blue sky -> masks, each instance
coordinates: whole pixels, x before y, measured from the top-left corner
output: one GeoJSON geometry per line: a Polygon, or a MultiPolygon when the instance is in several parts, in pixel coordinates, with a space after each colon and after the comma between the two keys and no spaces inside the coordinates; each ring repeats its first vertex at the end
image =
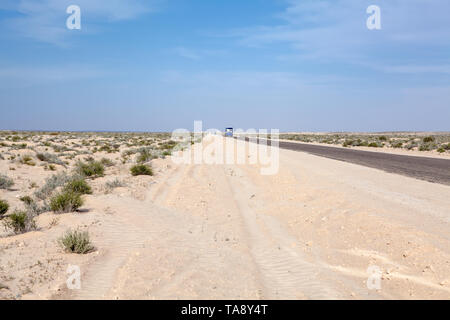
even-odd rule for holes
{"type": "Polygon", "coordinates": [[[0,4],[0,129],[170,131],[177,128],[192,128],[194,120],[202,120],[205,129],[231,126],[243,128],[277,128],[283,131],[331,131],[450,130],[450,2],[446,0],[252,0],[245,1],[152,0],[3,0],[0,4]],[[373,3],[381,8],[381,30],[368,30],[366,26],[366,8],[373,3]],[[67,9],[70,4],[80,5],[82,30],[66,29],[67,9]]]}

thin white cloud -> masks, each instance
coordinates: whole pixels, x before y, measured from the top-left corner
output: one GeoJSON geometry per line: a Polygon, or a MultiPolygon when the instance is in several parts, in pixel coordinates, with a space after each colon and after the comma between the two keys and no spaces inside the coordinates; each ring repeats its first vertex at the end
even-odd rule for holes
{"type": "Polygon", "coordinates": [[[448,21],[448,13],[450,9],[450,2],[446,0],[433,0],[385,1],[378,3],[381,9],[382,30],[369,31],[366,26],[366,21],[369,15],[365,12],[368,6],[374,4],[372,0],[289,0],[286,10],[277,16],[284,21],[276,25],[256,26],[230,31],[227,36],[236,38],[241,45],[252,47],[265,47],[280,44],[288,45],[288,48],[281,59],[294,55],[296,59],[311,60],[319,62],[340,62],[360,64],[398,64],[402,58],[408,58],[412,61],[422,64],[433,63],[429,61],[423,61],[425,52],[444,53],[449,51],[450,25],[448,21]]]}

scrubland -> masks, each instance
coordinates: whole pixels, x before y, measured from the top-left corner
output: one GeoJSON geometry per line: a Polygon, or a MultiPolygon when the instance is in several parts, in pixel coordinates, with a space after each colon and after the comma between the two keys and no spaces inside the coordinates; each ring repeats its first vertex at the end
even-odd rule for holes
{"type": "Polygon", "coordinates": [[[426,132],[386,132],[384,133],[294,133],[284,133],[280,134],[280,139],[310,143],[316,143],[340,146],[349,148],[356,147],[362,147],[376,149],[380,151],[389,150],[417,151],[426,154],[437,154],[450,155],[450,133],[446,132],[438,132],[434,133],[426,132]]]}
{"type": "MultiPolygon", "coordinates": [[[[275,174],[263,176],[259,162],[217,164],[173,162],[172,155],[189,151],[208,142],[197,141],[178,147],[167,133],[112,133],[20,132],[2,131],[0,138],[0,299],[394,299],[450,299],[450,242],[448,236],[450,228],[450,187],[295,151],[279,150],[279,170],[275,174]],[[81,288],[72,290],[67,284],[74,266],[79,267],[81,288]],[[379,286],[369,286],[374,268],[379,271],[379,286]]],[[[425,143],[449,143],[433,134],[434,140],[415,137],[425,143]]],[[[390,144],[394,137],[377,138],[377,143],[390,144]]],[[[247,141],[245,159],[255,158],[247,141]]],[[[363,136],[368,143],[376,136],[363,136]]],[[[364,139],[346,135],[343,139],[364,139]]]]}

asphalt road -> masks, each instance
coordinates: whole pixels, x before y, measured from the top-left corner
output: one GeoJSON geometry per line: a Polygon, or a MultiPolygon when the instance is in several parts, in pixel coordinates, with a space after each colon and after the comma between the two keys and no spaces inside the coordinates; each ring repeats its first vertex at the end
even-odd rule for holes
{"type": "Polygon", "coordinates": [[[315,155],[356,164],[378,169],[388,172],[402,175],[440,184],[450,185],[450,160],[446,159],[401,155],[379,152],[375,152],[325,146],[293,142],[279,141],[279,147],[285,149],[304,152],[315,155]]]}

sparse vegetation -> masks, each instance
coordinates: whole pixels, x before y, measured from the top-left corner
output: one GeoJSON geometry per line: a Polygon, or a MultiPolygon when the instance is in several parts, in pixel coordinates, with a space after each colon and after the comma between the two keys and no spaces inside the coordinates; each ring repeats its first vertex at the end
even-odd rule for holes
{"type": "Polygon", "coordinates": [[[8,189],[14,185],[14,181],[8,177],[4,175],[0,175],[0,189],[8,189]]]}
{"type": "Polygon", "coordinates": [[[279,138],[284,139],[310,143],[314,142],[338,145],[345,147],[362,147],[383,148],[388,147],[397,149],[401,149],[423,151],[435,151],[441,153],[446,152],[450,150],[450,135],[447,133],[438,133],[431,136],[425,136],[420,133],[395,133],[373,134],[333,133],[304,134],[300,133],[298,134],[281,134],[279,138]]]}
{"type": "Polygon", "coordinates": [[[80,161],[80,162],[77,163],[76,168],[76,172],[84,176],[88,177],[92,177],[92,178],[104,176],[104,170],[105,170],[104,166],[101,162],[95,161],[90,161],[86,163],[80,161]]]}
{"type": "Polygon", "coordinates": [[[91,242],[89,237],[89,233],[86,231],[72,230],[68,230],[58,241],[61,246],[66,252],[80,254],[85,254],[90,252],[94,250],[94,247],[91,242]]]}
{"type": "Polygon", "coordinates": [[[24,197],[20,197],[20,200],[23,202],[27,205],[31,204],[33,201],[33,199],[29,196],[22,196],[24,197]]]}
{"type": "Polygon", "coordinates": [[[102,158],[100,161],[100,163],[104,165],[105,167],[109,167],[114,166],[114,162],[107,158],[102,158]]]}
{"type": "Polygon", "coordinates": [[[142,164],[138,164],[131,167],[130,171],[133,176],[143,175],[147,175],[152,176],[153,174],[152,168],[146,165],[142,164]]]}
{"type": "Polygon", "coordinates": [[[4,225],[6,229],[10,229],[16,234],[18,234],[30,231],[36,229],[36,225],[33,216],[25,211],[14,211],[13,213],[7,216],[3,219],[4,225]]]}
{"type": "Polygon", "coordinates": [[[31,156],[27,155],[23,156],[22,156],[20,160],[20,163],[31,166],[35,166],[36,164],[33,160],[33,158],[31,156]]]}
{"type": "Polygon", "coordinates": [[[37,153],[36,156],[40,161],[46,162],[50,164],[56,164],[61,165],[65,167],[66,166],[64,162],[57,157],[56,155],[48,153],[37,153]]]}
{"type": "Polygon", "coordinates": [[[106,182],[105,185],[105,193],[109,193],[110,192],[114,189],[120,187],[124,187],[125,185],[126,184],[116,178],[115,180],[106,182]]]}
{"type": "Polygon", "coordinates": [[[7,201],[3,200],[0,200],[0,219],[2,219],[4,215],[5,214],[6,214],[9,209],[9,205],[7,201]]]}
{"type": "Polygon", "coordinates": [[[68,176],[65,172],[61,172],[63,173],[56,174],[47,179],[44,185],[38,190],[33,194],[38,198],[38,199],[43,200],[47,199],[54,191],[58,187],[62,186],[72,179],[72,177],[68,176]]]}
{"type": "Polygon", "coordinates": [[[84,204],[80,194],[75,192],[68,191],[64,191],[52,197],[50,201],[50,208],[53,212],[58,213],[66,213],[75,211],[84,204]]]}
{"type": "Polygon", "coordinates": [[[83,194],[92,194],[92,190],[88,183],[82,178],[76,178],[72,180],[71,180],[64,186],[64,190],[69,192],[83,194]]]}

